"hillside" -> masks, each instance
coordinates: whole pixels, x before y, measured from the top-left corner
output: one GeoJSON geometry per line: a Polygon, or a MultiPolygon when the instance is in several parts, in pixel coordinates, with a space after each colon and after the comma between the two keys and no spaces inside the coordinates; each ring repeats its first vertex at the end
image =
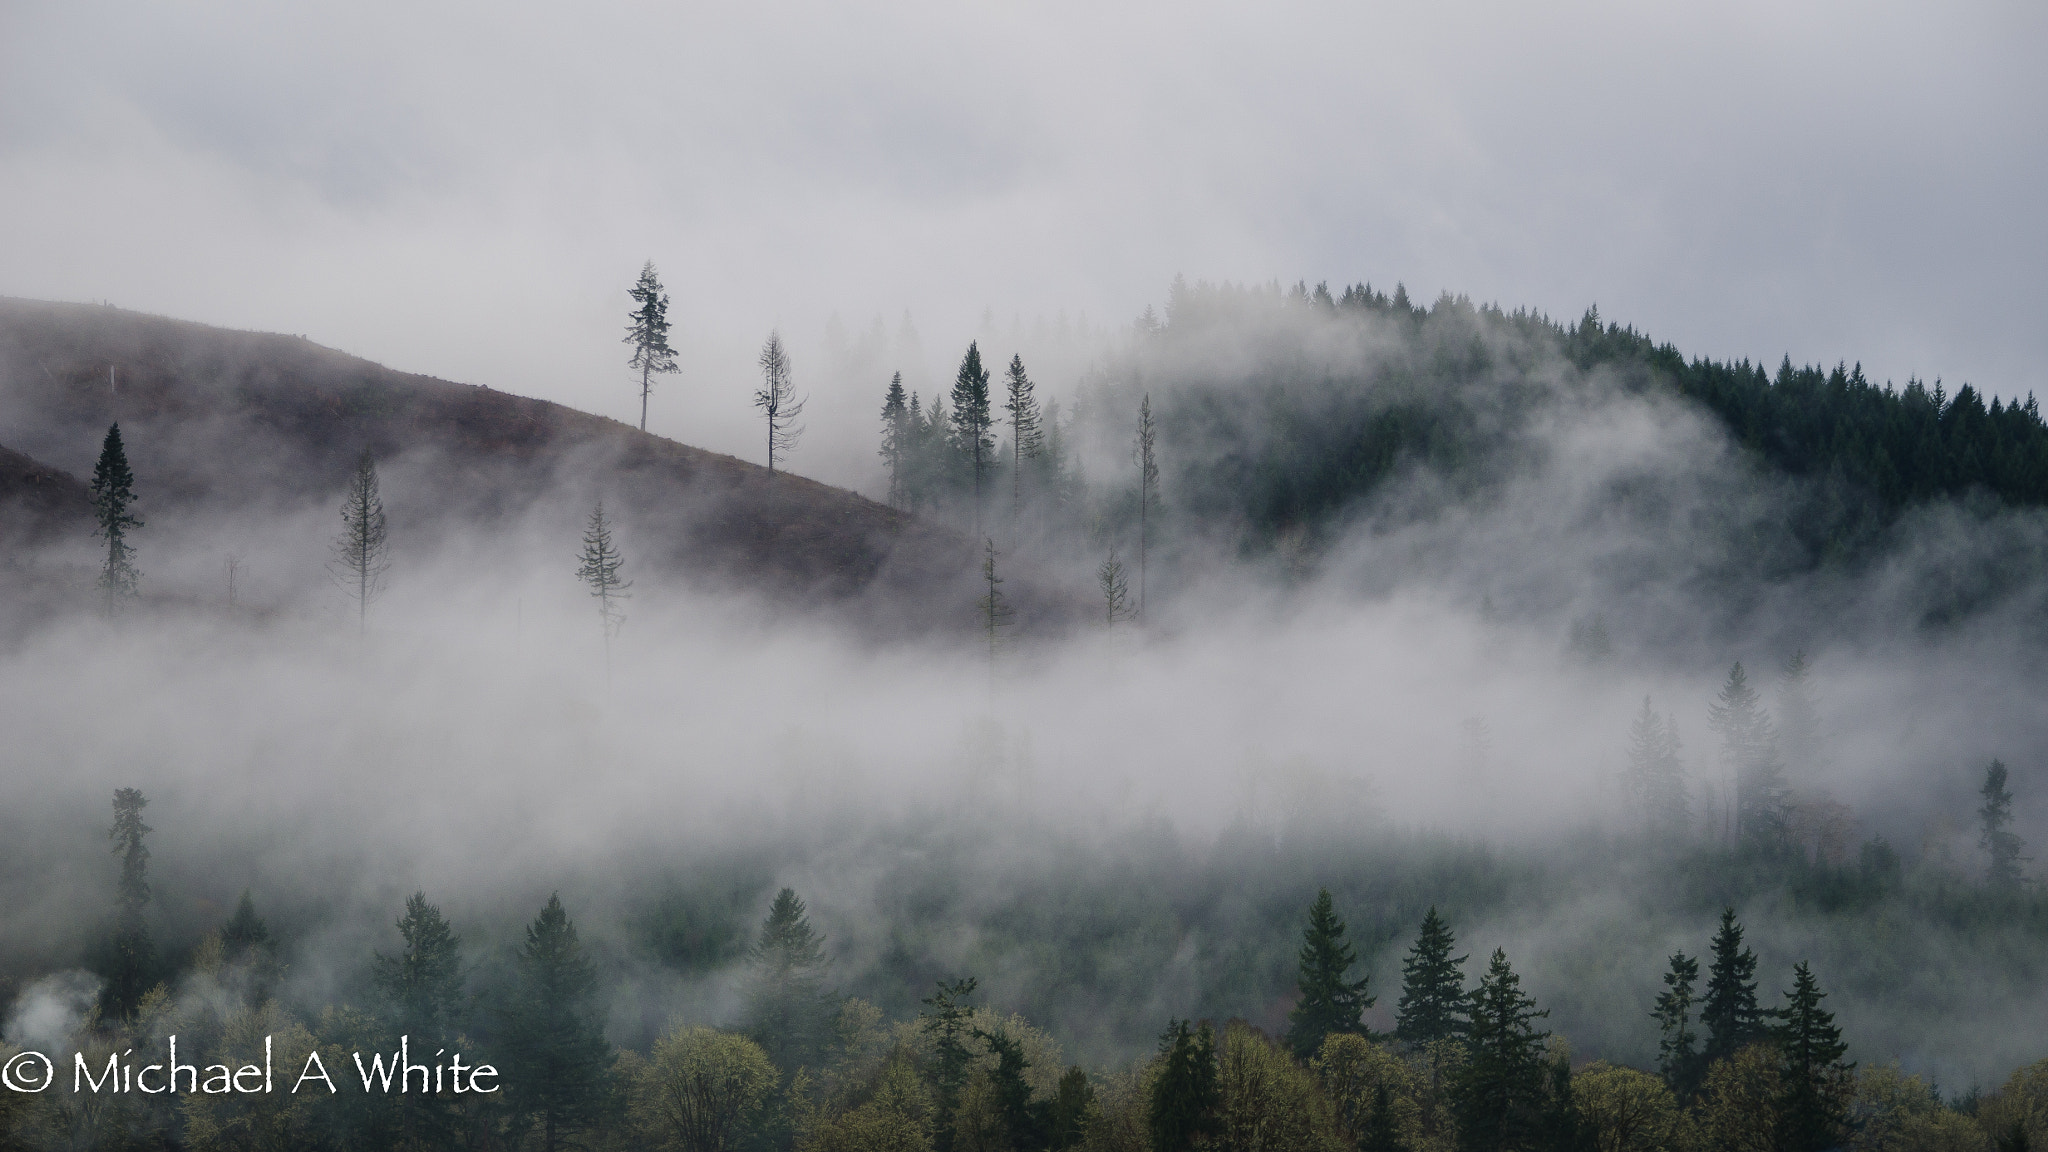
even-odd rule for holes
{"type": "Polygon", "coordinates": [[[672,441],[554,403],[397,371],[291,336],[232,331],[100,306],[4,299],[0,305],[0,441],[27,455],[5,467],[25,478],[7,483],[35,490],[39,518],[78,506],[83,489],[37,459],[80,474],[90,470],[106,426],[119,422],[141,489],[153,514],[236,514],[333,503],[358,452],[367,446],[383,464],[394,527],[416,535],[511,523],[545,499],[587,504],[599,495],[639,544],[637,560],[655,570],[713,586],[757,590],[781,598],[860,606],[870,621],[942,620],[971,608],[978,555],[960,536],[850,492],[672,441]]]}

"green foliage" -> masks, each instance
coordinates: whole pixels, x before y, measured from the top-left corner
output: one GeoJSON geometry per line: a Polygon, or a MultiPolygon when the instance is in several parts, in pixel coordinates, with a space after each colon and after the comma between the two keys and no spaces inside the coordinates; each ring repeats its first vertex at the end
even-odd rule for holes
{"type": "Polygon", "coordinates": [[[139,573],[133,563],[133,550],[126,542],[127,530],[143,526],[143,521],[129,510],[135,500],[133,475],[128,463],[117,423],[108,428],[89,489],[98,534],[107,541],[107,551],[101,567],[98,585],[105,594],[107,610],[112,613],[121,598],[134,598],[138,591],[139,573]]]}
{"type": "Polygon", "coordinates": [[[1534,1001],[1520,990],[1520,977],[1513,971],[1503,950],[1496,949],[1477,989],[1472,994],[1466,1043],[1468,1059],[1453,1081],[1453,1105],[1459,1128],[1459,1149],[1468,1152],[1530,1147],[1544,1129],[1545,1075],[1541,1041],[1548,1033],[1537,1031],[1533,1023],[1549,1014],[1535,1008],[1534,1001]]]}
{"type": "Polygon", "coordinates": [[[1404,1041],[1421,1044],[1454,1038],[1465,1032],[1467,999],[1464,988],[1462,966],[1468,956],[1450,956],[1456,938],[1432,904],[1403,963],[1403,989],[1397,1009],[1396,1036],[1404,1041]]]}
{"type": "Polygon", "coordinates": [[[1693,1012],[1699,968],[1697,960],[1675,951],[1670,958],[1670,969],[1662,977],[1667,990],[1658,996],[1652,1015],[1659,1025],[1658,1068],[1666,1084],[1682,1099],[1689,1099],[1697,1089],[1704,1070],[1702,1055],[1696,1046],[1693,1012]]]}
{"type": "Polygon", "coordinates": [[[1369,1033],[1361,1019],[1363,1012],[1377,1000],[1366,992],[1370,975],[1355,981],[1348,980],[1349,969],[1356,960],[1355,950],[1344,940],[1345,924],[1337,917],[1329,890],[1322,888],[1311,908],[1298,958],[1297,1001],[1289,1014],[1288,1043],[1298,1057],[1306,1058],[1321,1050],[1325,1037],[1333,1033],[1369,1033]]]}
{"type": "Polygon", "coordinates": [[[1214,1032],[1206,1022],[1195,1028],[1186,1020],[1171,1022],[1160,1040],[1159,1070],[1151,1089],[1147,1120],[1152,1152],[1190,1152],[1220,1130],[1221,1089],[1219,1085],[1214,1032]]]}
{"type": "Polygon", "coordinates": [[[1053,1152],[1064,1152],[1081,1144],[1093,1123],[1101,1117],[1101,1110],[1094,1087],[1085,1071],[1079,1065],[1069,1067],[1062,1075],[1054,1095],[1047,1105],[1045,1112],[1047,1147],[1053,1152]]]}
{"type": "Polygon", "coordinates": [[[678,1022],[653,1046],[649,1059],[633,1063],[627,1070],[632,1113],[638,1127],[652,1138],[654,1147],[682,1152],[731,1152],[740,1142],[778,1080],[778,1072],[759,1045],[743,1036],[678,1022]]]}
{"type": "Polygon", "coordinates": [[[1217,1060],[1218,1100],[1214,1146],[1222,1152],[1335,1152],[1340,1146],[1332,1106],[1313,1075],[1257,1030],[1235,1022],[1227,1028],[1217,1060]]]}
{"type": "Polygon", "coordinates": [[[1743,932],[1732,907],[1724,909],[1714,944],[1709,979],[1701,1011],[1701,1022],[1709,1031],[1702,1058],[1711,1063],[1728,1057],[1765,1037],[1766,1031],[1756,999],[1756,956],[1742,944],[1743,932]]]}
{"type": "Polygon", "coordinates": [[[1779,1022],[1771,1031],[1782,1058],[1783,1093],[1779,1107],[1781,1146],[1788,1152],[1816,1152],[1836,1146],[1844,1129],[1851,1086],[1850,1067],[1840,1063],[1846,1048],[1832,1014],[1820,1008],[1824,997],[1805,962],[1796,965],[1794,987],[1786,993],[1786,1004],[1772,1013],[1779,1022]]]}
{"type": "Polygon", "coordinates": [[[1572,1077],[1572,1091],[1588,1137],[1599,1152],[1693,1152],[1697,1138],[1692,1118],[1683,1110],[1669,1087],[1655,1076],[1633,1069],[1596,1062],[1572,1077]]]}
{"type": "Polygon", "coordinates": [[[940,1152],[950,1152],[953,1145],[953,1121],[968,1079],[972,1054],[965,1043],[972,1030],[972,1008],[965,1002],[979,984],[975,978],[969,977],[951,982],[939,981],[936,991],[922,1001],[928,1010],[920,1014],[920,1026],[931,1046],[930,1078],[932,1082],[937,1139],[934,1145],[940,1152]]]}
{"type": "Polygon", "coordinates": [[[983,366],[977,343],[970,343],[956,376],[951,395],[953,407],[951,430],[952,444],[957,457],[971,472],[974,516],[973,523],[976,534],[981,532],[984,482],[995,446],[989,385],[990,374],[983,366]]]}

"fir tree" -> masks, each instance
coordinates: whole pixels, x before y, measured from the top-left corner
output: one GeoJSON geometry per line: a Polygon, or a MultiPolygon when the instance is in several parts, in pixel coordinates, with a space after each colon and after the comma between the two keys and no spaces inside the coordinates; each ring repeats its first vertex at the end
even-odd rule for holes
{"type": "Polygon", "coordinates": [[[971,343],[958,371],[952,390],[952,433],[955,450],[962,462],[971,465],[974,506],[973,527],[976,534],[981,534],[984,480],[994,447],[989,374],[983,367],[977,343],[971,343]]]}
{"type": "Polygon", "coordinates": [[[390,565],[385,513],[381,504],[374,457],[367,446],[360,453],[341,511],[345,529],[331,546],[333,561],[330,571],[345,592],[359,604],[359,631],[366,631],[367,607],[382,591],[384,575],[390,565]]]}
{"type": "Polygon", "coordinates": [[[2012,796],[2007,789],[2008,771],[2001,761],[1994,759],[1987,768],[1984,785],[1979,789],[1985,804],[1978,810],[1982,831],[1981,842],[1988,855],[1987,885],[1995,890],[2012,891],[2018,888],[2021,880],[2020,859],[2024,841],[2007,827],[2011,822],[2012,796]]]}
{"type": "Polygon", "coordinates": [[[1761,704],[1756,690],[1749,684],[1741,663],[1736,661],[1709,712],[1711,726],[1722,736],[1722,756],[1735,775],[1737,840],[1744,846],[1770,851],[1782,848],[1785,828],[1786,791],[1770,716],[1761,704]]]}
{"type": "Polygon", "coordinates": [[[1699,1019],[1708,1032],[1702,1060],[1708,1064],[1725,1058],[1766,1037],[1762,1015],[1756,1002],[1756,956],[1742,944],[1743,932],[1732,908],[1725,908],[1714,943],[1708,983],[1699,1019]]]}
{"type": "Polygon", "coordinates": [[[526,931],[526,942],[517,955],[517,989],[505,1012],[504,1073],[512,1104],[537,1126],[542,1152],[553,1152],[602,1120],[613,1105],[609,1075],[615,1056],[603,1035],[605,1008],[599,1000],[596,968],[584,954],[576,931],[557,895],[552,896],[526,931]]]}
{"type": "Polygon", "coordinates": [[[1786,1004],[1771,1013],[1780,1022],[1771,1030],[1782,1060],[1783,1095],[1779,1107],[1779,1147],[1787,1152],[1818,1152],[1838,1146],[1846,1128],[1848,1106],[1853,1086],[1849,1078],[1853,1067],[1840,1062],[1846,1048],[1832,1014],[1820,1008],[1824,997],[1805,962],[1796,965],[1794,988],[1785,993],[1786,1004]]]}
{"type": "Polygon", "coordinates": [[[646,431],[648,399],[651,392],[651,376],[657,373],[672,373],[678,371],[674,351],[667,342],[671,323],[667,318],[669,300],[660,283],[653,264],[649,261],[644,264],[638,280],[628,293],[638,306],[629,316],[629,325],[623,342],[632,345],[635,350],[628,366],[642,371],[642,407],[640,430],[646,431]]]}
{"type": "Polygon", "coordinates": [[[1148,393],[1142,399],[1135,449],[1139,470],[1139,585],[1137,603],[1137,613],[1142,619],[1146,603],[1149,530],[1153,507],[1156,502],[1159,473],[1156,455],[1156,434],[1148,393]]]}
{"type": "Polygon", "coordinates": [[[1659,1072],[1680,1100],[1689,1099],[1697,1089],[1704,1071],[1696,1045],[1693,1011],[1699,967],[1697,959],[1676,951],[1670,958],[1670,970],[1662,977],[1668,989],[1657,997],[1652,1015],[1660,1029],[1659,1072]]]}
{"type": "Polygon", "coordinates": [[[1117,624],[1129,618],[1130,611],[1127,576],[1123,564],[1113,549],[1097,571],[1098,586],[1103,596],[1105,611],[1105,627],[1111,629],[1117,624]]]}
{"type": "Polygon", "coordinates": [[[1319,1051],[1325,1037],[1333,1033],[1370,1034],[1360,1017],[1377,999],[1366,993],[1370,975],[1351,982],[1347,972],[1356,960],[1355,950],[1344,939],[1346,928],[1335,912],[1329,891],[1322,888],[1310,911],[1298,957],[1298,1001],[1290,1012],[1288,1042],[1296,1055],[1305,1059],[1319,1051]]]}
{"type": "Polygon", "coordinates": [[[971,1033],[972,1008],[965,1001],[976,989],[978,981],[970,977],[950,983],[939,981],[935,994],[920,1001],[929,1009],[919,1014],[920,1027],[931,1042],[930,1073],[934,1088],[934,1149],[938,1152],[952,1152],[954,1141],[954,1120],[971,1068],[972,1054],[964,1042],[971,1033]]]}
{"type": "Polygon", "coordinates": [[[916,413],[907,401],[900,371],[893,374],[881,412],[883,431],[879,454],[884,461],[887,478],[887,503],[893,507],[908,507],[906,488],[907,459],[913,451],[913,422],[916,413]]]}
{"type": "Polygon", "coordinates": [[[1044,1149],[1049,1138],[1047,1109],[1031,1099],[1031,1089],[1024,1076],[1029,1064],[1018,1041],[1000,1026],[992,1032],[975,1028],[972,1034],[983,1041],[996,1064],[989,1072],[989,1082],[1003,1145],[1013,1149],[1044,1149]]]}
{"type": "Polygon", "coordinates": [[[114,820],[108,834],[120,863],[117,897],[118,910],[107,979],[101,993],[101,1010],[110,1020],[129,1020],[152,983],[155,961],[153,943],[144,915],[153,893],[146,874],[150,852],[144,840],[153,829],[139,816],[148,801],[139,789],[119,788],[113,798],[114,820]]]}
{"type": "Polygon", "coordinates": [[[1485,975],[1471,997],[1466,1063],[1456,1072],[1453,1082],[1453,1110],[1458,1121],[1460,1152],[1487,1152],[1528,1147],[1540,1132],[1545,1092],[1541,1042],[1548,1033],[1536,1031],[1533,1022],[1549,1014],[1535,1009],[1533,1000],[1523,993],[1503,951],[1496,948],[1485,975]]]}
{"type": "Polygon", "coordinates": [[[1021,514],[1024,494],[1024,478],[1027,467],[1036,462],[1043,448],[1043,431],[1041,415],[1034,394],[1034,385],[1026,373],[1020,355],[1014,355],[1006,374],[1006,397],[1003,407],[1010,417],[1012,443],[1013,521],[1021,514]]]}
{"type": "Polygon", "coordinates": [[[767,464],[770,475],[774,473],[778,457],[785,457],[794,447],[804,429],[793,422],[802,414],[806,400],[796,398],[791,378],[789,359],[777,331],[772,331],[758,359],[763,375],[763,384],[755,393],[754,404],[764,415],[767,427],[767,464]]]}
{"type": "MultiPolygon", "coordinates": [[[[465,975],[459,954],[459,940],[436,906],[429,904],[421,891],[407,899],[404,913],[397,922],[403,945],[397,956],[374,955],[372,977],[382,1002],[386,1042],[396,1051],[402,1037],[408,1051],[416,1056],[455,1046],[456,1034],[465,1014],[465,975]]],[[[437,1147],[452,1142],[459,1122],[451,1108],[452,1098],[409,1091],[382,1100],[394,1110],[399,1143],[437,1147]]]]}
{"type": "Polygon", "coordinates": [[[139,574],[133,563],[134,552],[125,539],[128,529],[142,527],[144,522],[129,511],[134,500],[133,479],[117,424],[112,424],[106,434],[89,489],[89,493],[97,525],[96,533],[107,541],[107,551],[102,563],[98,586],[105,594],[106,609],[110,615],[116,610],[120,600],[137,596],[139,574]]]}
{"type": "Polygon", "coordinates": [[[611,529],[600,499],[596,504],[587,526],[576,576],[589,587],[591,596],[597,601],[604,641],[607,681],[610,682],[609,642],[625,618],[620,602],[630,597],[631,581],[622,578],[623,556],[614,545],[611,529]]]}
{"type": "Polygon", "coordinates": [[[1050,1152],[1061,1152],[1079,1146],[1087,1136],[1089,1128],[1100,1112],[1094,1088],[1085,1070],[1077,1065],[1068,1068],[1060,1078],[1046,1112],[1046,1133],[1050,1152]]]}
{"type": "Polygon", "coordinates": [[[1402,1138],[1393,1113],[1391,1092],[1383,1080],[1374,1086],[1371,1105],[1356,1136],[1355,1145],[1359,1152],[1410,1152],[1402,1138]]]}
{"type": "Polygon", "coordinates": [[[1395,1037],[1412,1044],[1424,1044],[1453,1038],[1465,1032],[1468,1001],[1463,984],[1462,965],[1468,956],[1450,956],[1456,938],[1432,905],[1423,921],[1417,938],[1403,964],[1403,989],[1397,1009],[1395,1037]]]}
{"type": "Polygon", "coordinates": [[[1679,756],[1680,742],[1672,721],[1655,710],[1650,697],[1646,696],[1640,713],[1631,725],[1627,772],[1625,784],[1632,805],[1649,829],[1666,835],[1682,830],[1690,820],[1682,764],[1679,756]]]}
{"type": "Polygon", "coordinates": [[[831,1001],[823,986],[829,965],[823,950],[824,938],[809,925],[806,907],[793,890],[785,887],[775,897],[749,954],[749,978],[745,1013],[746,1033],[759,1043],[777,1069],[787,1076],[802,1067],[818,1068],[829,1036],[831,1001]]]}
{"type": "Polygon", "coordinates": [[[1160,1041],[1161,1067],[1153,1083],[1147,1112],[1151,1152],[1191,1152],[1219,1130],[1218,1110],[1222,1104],[1213,1031],[1206,1022],[1193,1029],[1186,1020],[1171,1022],[1160,1041]]]}
{"type": "Polygon", "coordinates": [[[1600,1152],[1594,1125],[1587,1120],[1578,1105],[1567,1053],[1561,1052],[1544,1064],[1548,1090],[1542,1105],[1538,1131],[1534,1144],[1542,1152],[1600,1152]]]}

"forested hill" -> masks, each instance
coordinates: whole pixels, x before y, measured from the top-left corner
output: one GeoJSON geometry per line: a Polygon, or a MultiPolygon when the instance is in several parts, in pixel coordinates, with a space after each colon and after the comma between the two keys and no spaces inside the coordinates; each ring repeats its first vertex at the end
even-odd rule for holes
{"type": "Polygon", "coordinates": [[[1532,449],[1522,435],[1532,415],[1565,394],[1606,383],[1631,393],[1684,397],[1712,413],[1739,444],[1772,470],[1816,481],[1794,520],[1810,560],[1867,546],[1906,506],[1933,500],[1985,495],[2012,507],[2048,504],[2048,432],[2033,397],[2009,403],[1966,385],[1953,392],[1912,379],[1902,387],[1872,382],[1858,366],[1778,366],[1694,358],[1590,311],[1575,325],[1446,294],[1424,308],[1399,287],[1390,295],[1360,284],[1333,295],[1325,285],[1246,287],[1175,282],[1164,323],[1140,325],[1165,358],[1162,376],[1192,382],[1164,412],[1165,429],[1191,459],[1183,494],[1190,510],[1206,518],[1227,517],[1264,536],[1319,521],[1343,510],[1406,465],[1431,467],[1468,492],[1506,474],[1532,449]]]}

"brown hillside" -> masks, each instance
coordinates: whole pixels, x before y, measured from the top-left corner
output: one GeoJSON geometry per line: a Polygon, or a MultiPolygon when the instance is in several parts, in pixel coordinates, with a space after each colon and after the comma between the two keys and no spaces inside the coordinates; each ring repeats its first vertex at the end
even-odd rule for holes
{"type": "MultiPolygon", "coordinates": [[[[869,609],[873,620],[942,622],[971,612],[979,556],[963,537],[852,493],[640,432],[627,425],[548,402],[396,371],[290,336],[232,331],[105,307],[0,298],[0,441],[67,468],[90,469],[108,423],[118,422],[149,509],[251,510],[339,497],[356,454],[366,445],[384,462],[405,462],[403,491],[386,465],[385,501],[394,518],[454,517],[465,526],[487,526],[523,512],[541,498],[600,494],[639,543],[643,562],[696,579],[869,609]]],[[[1058,600],[1012,583],[1020,608],[1038,600],[1059,616],[1058,600]]]]}
{"type": "Polygon", "coordinates": [[[91,526],[91,507],[86,485],[74,476],[8,448],[0,446],[0,546],[17,541],[38,542],[69,532],[83,532],[91,526]]]}

